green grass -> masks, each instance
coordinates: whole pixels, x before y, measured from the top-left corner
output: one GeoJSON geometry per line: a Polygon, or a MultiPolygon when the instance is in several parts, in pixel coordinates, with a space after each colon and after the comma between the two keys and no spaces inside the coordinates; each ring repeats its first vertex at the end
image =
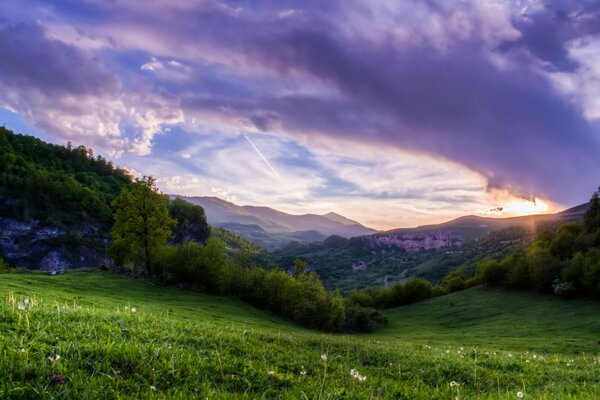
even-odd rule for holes
{"type": "Polygon", "coordinates": [[[569,354],[576,353],[600,353],[600,302],[576,299],[566,300],[551,296],[542,296],[534,293],[494,290],[478,287],[388,311],[389,324],[373,336],[389,339],[396,339],[431,345],[442,345],[451,344],[463,346],[480,346],[497,349],[569,354]]]}
{"type": "Polygon", "coordinates": [[[332,335],[312,332],[248,306],[228,299],[151,285],[109,273],[70,272],[60,276],[25,273],[0,276],[0,399],[47,399],[57,398],[148,399],[206,399],[370,399],[380,387],[385,399],[461,399],[515,398],[520,390],[530,399],[600,398],[600,357],[593,341],[600,304],[584,302],[566,302],[532,295],[473,289],[388,312],[391,324],[380,332],[368,335],[332,335]],[[350,375],[353,368],[367,379],[361,382],[350,375]],[[25,311],[18,308],[25,298],[31,299],[25,311]],[[572,310],[576,316],[559,318],[572,310]],[[461,384],[458,388],[449,386],[453,380],[461,384]]]}

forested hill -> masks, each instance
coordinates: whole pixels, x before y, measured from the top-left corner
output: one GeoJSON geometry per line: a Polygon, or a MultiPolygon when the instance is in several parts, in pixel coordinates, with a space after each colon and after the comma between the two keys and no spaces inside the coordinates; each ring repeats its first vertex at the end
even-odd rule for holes
{"type": "Polygon", "coordinates": [[[132,179],[124,170],[117,168],[101,156],[94,157],[93,151],[83,146],[72,148],[46,143],[34,137],[16,134],[4,128],[0,128],[0,215],[25,221],[36,220],[44,224],[64,229],[87,222],[110,226],[112,219],[111,201],[119,194],[121,188],[131,183],[132,179]]]}
{"type": "Polygon", "coordinates": [[[122,188],[132,183],[132,178],[123,170],[116,167],[101,156],[94,156],[93,151],[83,146],[75,147],[49,144],[33,137],[14,133],[7,129],[0,127],[0,256],[15,265],[52,270],[78,266],[107,264],[111,262],[106,255],[106,247],[109,241],[113,215],[111,204],[122,188]]]}
{"type": "MultiPolygon", "coordinates": [[[[114,212],[111,204],[123,188],[132,184],[133,179],[126,171],[115,166],[101,156],[95,156],[93,150],[83,146],[75,147],[50,144],[31,136],[17,134],[0,126],[0,256],[15,266],[56,270],[73,267],[110,265],[111,261],[107,254],[114,212]]],[[[172,241],[194,240],[202,242],[206,240],[210,232],[203,209],[180,200],[169,202],[169,212],[177,224],[173,231],[172,241]]],[[[227,242],[234,248],[241,239],[234,236],[227,242]]]]}

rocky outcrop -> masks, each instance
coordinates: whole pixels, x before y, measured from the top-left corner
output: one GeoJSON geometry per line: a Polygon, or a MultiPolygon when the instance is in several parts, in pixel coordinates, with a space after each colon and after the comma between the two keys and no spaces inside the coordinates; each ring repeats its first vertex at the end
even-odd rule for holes
{"type": "Polygon", "coordinates": [[[111,266],[112,262],[107,254],[107,248],[110,242],[108,235],[104,233],[101,226],[93,223],[87,222],[69,231],[53,226],[44,226],[37,220],[23,221],[11,218],[0,217],[0,255],[13,266],[50,271],[59,271],[70,268],[111,266]]]}

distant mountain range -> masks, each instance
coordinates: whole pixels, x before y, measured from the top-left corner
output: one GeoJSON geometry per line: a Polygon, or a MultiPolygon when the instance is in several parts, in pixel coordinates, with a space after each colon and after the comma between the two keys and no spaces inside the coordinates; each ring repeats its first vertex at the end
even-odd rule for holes
{"type": "Polygon", "coordinates": [[[227,229],[267,249],[272,249],[284,246],[291,242],[297,242],[306,243],[325,240],[328,236],[335,235],[348,238],[373,234],[378,232],[376,230],[366,227],[357,222],[332,212],[323,215],[311,214],[295,215],[282,212],[268,207],[247,206],[240,206],[216,197],[199,197],[173,196],[181,198],[193,204],[203,206],[209,224],[227,229]]]}

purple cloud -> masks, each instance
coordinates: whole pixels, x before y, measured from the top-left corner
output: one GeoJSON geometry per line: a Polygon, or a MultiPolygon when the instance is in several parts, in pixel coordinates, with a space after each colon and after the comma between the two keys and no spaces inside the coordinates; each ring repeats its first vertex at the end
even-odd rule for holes
{"type": "MultiPolygon", "coordinates": [[[[600,43],[600,5],[583,1],[554,2],[542,7],[515,8],[514,3],[419,1],[393,3],[360,1],[300,2],[215,2],[157,1],[143,7],[133,0],[116,2],[62,2],[55,5],[48,25],[70,25],[103,43],[99,49],[82,50],[75,44],[49,39],[38,25],[13,25],[0,30],[0,49],[12,59],[0,61],[0,83],[14,89],[25,87],[78,96],[119,99],[124,110],[131,106],[160,110],[151,116],[138,144],[148,152],[154,133],[167,123],[181,123],[186,118],[206,119],[226,129],[252,127],[257,130],[305,137],[313,135],[423,153],[459,163],[487,177],[489,188],[505,188],[524,196],[538,195],[569,204],[585,200],[598,183],[600,144],[595,120],[587,120],[579,105],[556,86],[557,73],[575,76],[583,69],[580,62],[572,57],[571,49],[577,39],[600,43]]],[[[127,112],[119,111],[110,135],[123,128],[127,112]]],[[[129,118],[129,125],[143,125],[143,114],[129,118]]],[[[47,9],[34,8],[40,16],[47,16],[47,9]]]]}
{"type": "Polygon", "coordinates": [[[99,61],[83,51],[77,48],[56,40],[51,40],[46,37],[44,28],[37,24],[20,24],[10,25],[0,29],[0,47],[2,54],[0,61],[0,79],[2,84],[20,90],[37,89],[55,95],[66,93],[74,95],[86,95],[101,96],[118,90],[118,81],[115,76],[102,69],[99,61]]]}

